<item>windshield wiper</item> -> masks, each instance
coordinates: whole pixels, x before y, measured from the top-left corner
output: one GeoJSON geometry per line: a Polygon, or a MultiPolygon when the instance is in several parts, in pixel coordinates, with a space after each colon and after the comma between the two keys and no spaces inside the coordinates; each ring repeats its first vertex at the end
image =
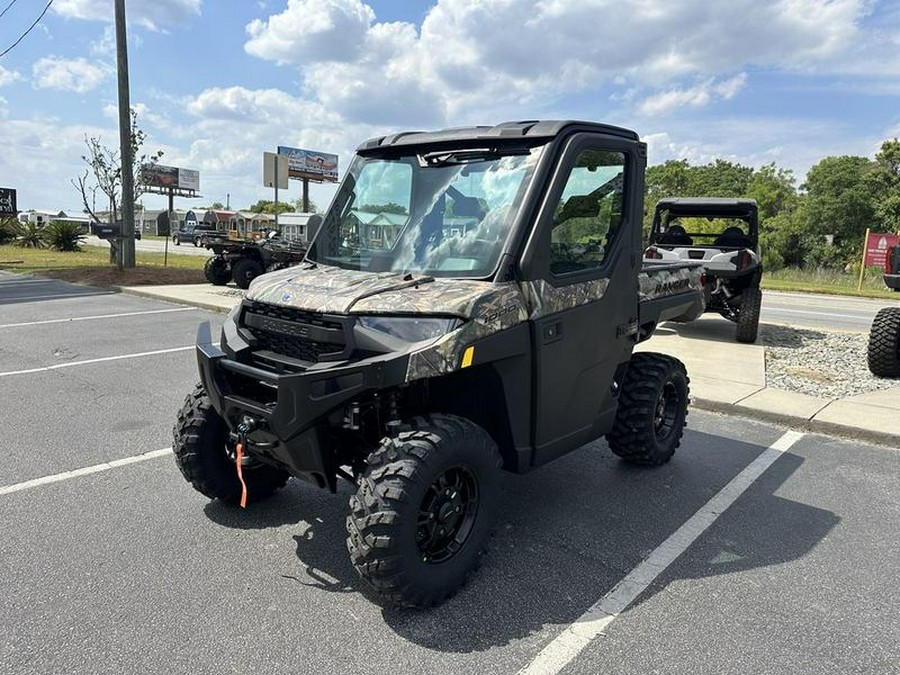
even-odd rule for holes
{"type": "Polygon", "coordinates": [[[528,148],[483,148],[479,149],[465,149],[438,151],[418,155],[419,165],[425,167],[456,165],[495,159],[507,156],[517,156],[528,155],[530,151],[528,148]]]}

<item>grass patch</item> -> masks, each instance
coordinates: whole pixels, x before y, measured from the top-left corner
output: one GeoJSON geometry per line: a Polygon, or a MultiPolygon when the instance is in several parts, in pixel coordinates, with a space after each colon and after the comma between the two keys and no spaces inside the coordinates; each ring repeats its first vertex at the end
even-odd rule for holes
{"type": "Polygon", "coordinates": [[[203,267],[207,258],[196,256],[169,255],[167,267],[163,265],[164,253],[136,251],[136,268],[119,272],[114,265],[109,265],[109,249],[104,247],[86,246],[79,252],[59,252],[46,249],[29,249],[6,245],[0,247],[0,269],[13,272],[28,273],[98,286],[121,285],[140,285],[204,283],[203,267]]]}
{"type": "Polygon", "coordinates": [[[881,268],[867,268],[861,290],[857,290],[859,280],[858,273],[845,273],[835,270],[803,270],[795,268],[786,268],[772,272],[764,272],[762,285],[764,289],[852,296],[874,298],[900,299],[900,295],[885,287],[881,268]]]}

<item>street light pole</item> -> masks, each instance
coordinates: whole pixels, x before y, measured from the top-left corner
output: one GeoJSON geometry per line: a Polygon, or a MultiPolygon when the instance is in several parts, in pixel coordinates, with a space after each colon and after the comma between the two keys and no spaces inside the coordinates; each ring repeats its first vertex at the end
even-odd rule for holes
{"type": "Polygon", "coordinates": [[[115,16],[118,82],[118,98],[122,193],[123,220],[118,259],[118,269],[135,267],[133,156],[129,84],[125,7],[125,0],[115,0],[115,16]]]}

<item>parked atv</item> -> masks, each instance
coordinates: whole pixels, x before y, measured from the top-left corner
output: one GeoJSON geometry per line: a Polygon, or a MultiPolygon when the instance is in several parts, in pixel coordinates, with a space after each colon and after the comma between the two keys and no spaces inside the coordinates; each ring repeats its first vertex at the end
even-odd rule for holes
{"type": "Polygon", "coordinates": [[[886,286],[896,292],[900,292],[900,245],[896,245],[888,248],[886,254],[883,279],[886,286]]]}
{"type": "MultiPolygon", "coordinates": [[[[689,260],[701,263],[705,271],[705,311],[718,313],[727,319],[736,323],[736,341],[752,344],[757,339],[762,297],[760,286],[762,271],[759,243],[758,213],[756,201],[751,199],[695,198],[673,198],[661,200],[657,203],[645,259],[668,261],[689,260]],[[707,223],[720,224],[720,229],[699,228],[705,218],[707,223]],[[694,224],[690,232],[685,228],[684,223],[694,224]]],[[[686,315],[675,320],[689,321],[698,317],[686,315]]]]}
{"type": "Polygon", "coordinates": [[[346,522],[348,552],[357,572],[390,604],[423,608],[443,601],[463,583],[485,546],[499,502],[501,471],[525,473],[605,435],[611,451],[632,464],[655,467],[669,461],[681,441],[690,399],[686,367],[672,356],[632,351],[659,323],[702,307],[699,263],[640,261],[646,146],[633,131],[595,123],[550,121],[395,134],[360,145],[303,264],[259,278],[226,320],[216,345],[208,323],[201,325],[196,346],[201,382],[187,398],[174,426],[174,455],[185,478],[206,497],[241,506],[266,498],[293,476],[335,493],[340,478],[355,486],[346,522]],[[388,185],[391,209],[378,211],[388,185]]]}
{"type": "Polygon", "coordinates": [[[868,368],[876,377],[893,378],[900,377],[900,307],[889,307],[882,309],[877,313],[870,330],[867,356],[868,368]]]}
{"type": "Polygon", "coordinates": [[[207,260],[204,271],[207,280],[214,285],[224,285],[233,280],[240,289],[247,289],[252,281],[261,274],[298,264],[305,256],[308,246],[305,242],[284,238],[275,232],[270,232],[268,238],[259,242],[243,241],[239,242],[223,241],[213,241],[206,246],[214,252],[214,256],[207,260]]]}

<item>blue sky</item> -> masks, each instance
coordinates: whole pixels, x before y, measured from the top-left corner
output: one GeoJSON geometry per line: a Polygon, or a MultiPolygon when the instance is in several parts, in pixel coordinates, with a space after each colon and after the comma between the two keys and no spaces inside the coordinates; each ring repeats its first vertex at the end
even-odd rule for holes
{"type": "MultiPolygon", "coordinates": [[[[821,157],[833,154],[873,155],[884,139],[900,135],[900,3],[871,0],[507,0],[372,0],[127,0],[132,100],[148,138],[145,150],[164,149],[163,163],[199,170],[203,200],[178,202],[181,208],[229,199],[235,208],[273,195],[261,185],[262,153],[284,145],[337,153],[344,169],[355,145],[368,137],[390,131],[541,118],[578,118],[610,122],[636,129],[649,144],[652,164],[676,157],[702,163],[720,157],[756,166],[773,161],[802,175],[821,157]]],[[[99,135],[107,145],[117,145],[115,64],[112,0],[55,0],[40,25],[0,62],[0,185],[18,189],[19,208],[80,210],[80,199],[70,182],[83,168],[84,137],[99,135]]],[[[46,5],[46,0],[16,0],[0,19],[0,51],[15,41],[46,5]]],[[[322,207],[329,201],[333,187],[314,185],[310,196],[322,207]]],[[[144,196],[148,208],[162,207],[162,197],[144,196]]],[[[293,181],[287,199],[300,197],[299,183],[293,181]]]]}

